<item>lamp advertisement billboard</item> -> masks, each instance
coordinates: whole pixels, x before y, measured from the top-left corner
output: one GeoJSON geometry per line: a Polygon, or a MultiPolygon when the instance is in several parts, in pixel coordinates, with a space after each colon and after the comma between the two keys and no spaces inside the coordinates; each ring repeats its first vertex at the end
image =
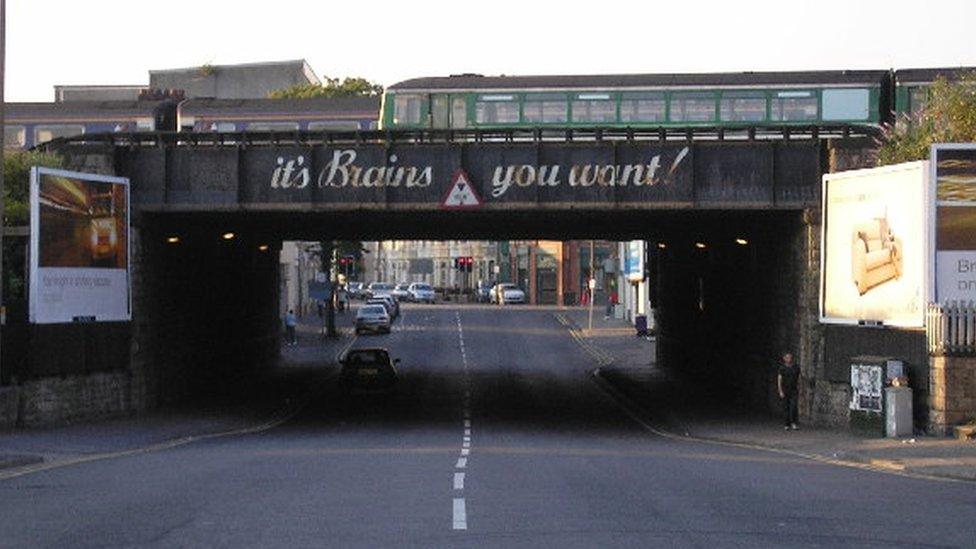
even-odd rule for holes
{"type": "Polygon", "coordinates": [[[36,167],[31,170],[30,193],[31,214],[29,316],[32,323],[127,321],[131,319],[129,264],[129,182],[126,178],[97,175],[36,167]]]}
{"type": "Polygon", "coordinates": [[[906,327],[922,327],[928,298],[929,218],[931,214],[927,163],[913,162],[894,166],[824,175],[823,181],[823,230],[822,235],[820,312],[821,322],[854,324],[864,322],[906,327]]]}
{"type": "Polygon", "coordinates": [[[936,285],[936,301],[943,302],[956,300],[967,301],[976,301],[976,143],[963,144],[941,144],[933,145],[930,156],[931,176],[936,188],[935,257],[936,285]]]}

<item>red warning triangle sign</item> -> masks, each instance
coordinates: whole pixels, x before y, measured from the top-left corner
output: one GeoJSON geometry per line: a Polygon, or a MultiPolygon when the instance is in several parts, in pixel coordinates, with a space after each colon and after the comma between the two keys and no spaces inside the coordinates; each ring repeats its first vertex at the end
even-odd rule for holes
{"type": "Polygon", "coordinates": [[[476,208],[482,205],[482,201],[464,170],[459,168],[453,175],[452,182],[442,200],[441,207],[447,209],[459,209],[476,208]]]}

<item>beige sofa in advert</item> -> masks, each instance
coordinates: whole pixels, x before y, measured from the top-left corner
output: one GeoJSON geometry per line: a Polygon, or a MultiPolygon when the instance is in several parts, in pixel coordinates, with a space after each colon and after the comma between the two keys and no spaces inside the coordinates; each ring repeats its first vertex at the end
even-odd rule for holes
{"type": "Polygon", "coordinates": [[[852,243],[852,277],[860,295],[865,294],[868,290],[889,280],[900,278],[902,271],[902,241],[892,234],[886,218],[876,218],[855,225],[852,243]]]}

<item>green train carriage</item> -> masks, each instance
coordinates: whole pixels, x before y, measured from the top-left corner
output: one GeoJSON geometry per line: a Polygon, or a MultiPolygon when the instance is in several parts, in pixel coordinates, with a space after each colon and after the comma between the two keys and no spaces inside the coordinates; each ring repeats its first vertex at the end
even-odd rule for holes
{"type": "Polygon", "coordinates": [[[389,86],[384,96],[380,125],[386,129],[436,129],[557,127],[563,128],[610,127],[700,127],[800,126],[854,124],[877,126],[890,120],[892,94],[890,71],[810,71],[790,72],[564,76],[508,76],[488,77],[472,74],[412,79],[389,86]]]}

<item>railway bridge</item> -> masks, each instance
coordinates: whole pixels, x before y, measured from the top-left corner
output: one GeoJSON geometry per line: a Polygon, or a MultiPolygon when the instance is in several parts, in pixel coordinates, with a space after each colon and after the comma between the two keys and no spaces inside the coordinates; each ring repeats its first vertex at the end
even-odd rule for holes
{"type": "Polygon", "coordinates": [[[735,130],[707,127],[643,131],[610,129],[253,134],[197,134],[163,133],[89,135],[52,142],[50,149],[64,156],[68,168],[125,176],[131,179],[131,278],[134,317],[129,324],[35,325],[27,330],[31,354],[17,367],[24,378],[107,375],[124,395],[119,406],[140,410],[227,379],[244,377],[273,365],[279,346],[278,292],[280,243],[285,240],[378,239],[643,239],[660,243],[650,259],[660,324],[659,360],[678,368],[741,379],[743,398],[762,399],[762,371],[753,367],[785,347],[813,353],[804,335],[816,324],[820,183],[824,171],[858,166],[870,146],[871,128],[839,127],[761,127],[735,130]]]}

